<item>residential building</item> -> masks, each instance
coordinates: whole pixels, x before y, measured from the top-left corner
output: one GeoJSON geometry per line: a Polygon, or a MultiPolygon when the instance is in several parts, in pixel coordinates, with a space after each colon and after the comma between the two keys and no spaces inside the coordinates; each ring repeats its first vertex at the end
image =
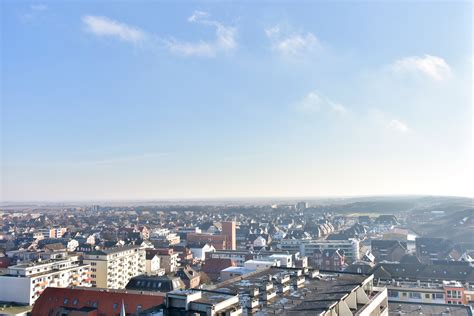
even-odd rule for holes
{"type": "Polygon", "coordinates": [[[16,302],[30,305],[34,303],[47,287],[56,287],[61,288],[71,286],[80,286],[87,287],[91,286],[90,267],[89,263],[82,263],[78,256],[65,256],[63,257],[49,260],[19,264],[8,267],[6,274],[0,275],[0,293],[0,301],[16,302]]]}
{"type": "Polygon", "coordinates": [[[84,254],[84,263],[91,265],[91,271],[92,285],[95,287],[115,289],[123,289],[132,277],[146,273],[146,254],[145,249],[138,246],[122,246],[124,247],[119,247],[95,251],[84,254]]]}
{"type": "Polygon", "coordinates": [[[164,269],[166,274],[171,273],[177,271],[178,265],[178,253],[175,253],[173,249],[167,248],[163,248],[159,249],[146,249],[147,253],[153,253],[157,255],[160,259],[160,266],[164,269]]]}
{"type": "Polygon", "coordinates": [[[169,276],[165,275],[161,276],[149,276],[141,275],[131,278],[126,287],[127,290],[145,291],[168,292],[175,290],[181,289],[185,289],[186,287],[185,283],[177,276],[169,276]]]}
{"type": "Polygon", "coordinates": [[[217,293],[201,290],[187,289],[189,290],[179,290],[167,293],[165,300],[165,305],[163,308],[163,315],[190,315],[213,316],[221,315],[232,316],[242,315],[242,308],[239,303],[239,296],[236,294],[222,293],[217,293]]]}
{"type": "Polygon", "coordinates": [[[406,242],[402,242],[397,240],[371,240],[371,252],[375,258],[377,262],[387,261],[394,262],[399,262],[407,253],[407,246],[406,242]]]}
{"type": "Polygon", "coordinates": [[[206,257],[206,253],[210,252],[214,252],[216,249],[211,245],[207,243],[189,243],[188,246],[192,254],[193,258],[198,259],[196,260],[204,261],[206,257]]]}
{"type": "Polygon", "coordinates": [[[226,250],[228,246],[227,236],[225,235],[217,235],[205,233],[188,233],[187,235],[187,239],[186,239],[188,243],[208,243],[213,246],[217,250],[226,250]]]}
{"type": "Polygon", "coordinates": [[[321,251],[322,250],[317,250],[313,253],[313,257],[311,257],[311,267],[316,268],[323,270],[334,271],[342,271],[345,267],[345,256],[343,251],[339,249],[328,249],[321,251]]]}
{"type": "Polygon", "coordinates": [[[303,256],[312,257],[315,250],[321,250],[319,251],[330,250],[335,250],[339,249],[344,251],[345,258],[347,262],[351,262],[356,261],[360,259],[360,244],[357,239],[341,240],[316,240],[312,239],[308,240],[307,239],[299,240],[285,240],[285,239],[281,241],[280,246],[281,250],[286,251],[293,253],[299,252],[303,256]]]}
{"type": "Polygon", "coordinates": [[[253,258],[253,255],[248,251],[242,250],[244,251],[226,250],[216,250],[215,252],[211,252],[206,254],[206,261],[208,259],[207,258],[218,259],[228,259],[234,261],[237,265],[238,266],[243,266],[244,262],[253,258]]]}
{"type": "Polygon", "coordinates": [[[32,311],[32,316],[58,315],[65,316],[79,316],[120,315],[122,308],[124,309],[126,315],[136,315],[147,309],[157,306],[163,303],[165,294],[161,292],[124,290],[107,290],[96,288],[58,288],[48,287],[36,302],[32,311]]]}
{"type": "Polygon", "coordinates": [[[200,284],[200,273],[196,272],[194,269],[189,266],[185,266],[180,268],[179,268],[176,274],[184,283],[187,289],[188,288],[195,288],[199,286],[200,284]]]}
{"type": "Polygon", "coordinates": [[[441,238],[421,237],[417,237],[415,241],[416,247],[416,253],[421,262],[429,264],[430,262],[438,260],[445,260],[448,258],[449,254],[454,247],[453,241],[441,238]]]}
{"type": "Polygon", "coordinates": [[[165,274],[165,270],[164,269],[160,267],[160,257],[155,253],[151,253],[147,251],[146,253],[145,274],[149,276],[156,275],[161,275],[165,274]]]}
{"type": "Polygon", "coordinates": [[[382,287],[375,287],[373,283],[373,276],[365,276],[353,274],[320,274],[317,270],[299,269],[292,269],[273,267],[272,268],[248,273],[220,283],[209,288],[216,296],[220,293],[238,293],[240,304],[244,310],[244,314],[269,315],[355,315],[368,316],[373,315],[388,316],[388,308],[387,290],[382,287]],[[291,295],[287,294],[291,289],[291,295]]]}
{"type": "Polygon", "coordinates": [[[216,281],[219,279],[221,271],[229,267],[235,267],[236,265],[235,261],[234,261],[230,259],[209,258],[205,260],[205,261],[201,268],[201,272],[204,272],[212,281],[216,281]]]}

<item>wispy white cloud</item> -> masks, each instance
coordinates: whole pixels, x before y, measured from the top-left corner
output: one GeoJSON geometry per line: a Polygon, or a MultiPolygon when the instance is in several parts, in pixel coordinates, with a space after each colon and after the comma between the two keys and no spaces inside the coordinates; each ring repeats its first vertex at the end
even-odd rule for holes
{"type": "Polygon", "coordinates": [[[226,26],[216,20],[211,19],[209,13],[201,11],[196,11],[188,18],[188,22],[192,23],[196,23],[208,26],[214,27],[216,39],[212,41],[206,41],[190,42],[173,39],[165,41],[166,45],[171,52],[179,55],[188,56],[215,57],[220,52],[228,52],[237,48],[236,36],[237,32],[235,28],[226,26]]]}
{"type": "Polygon", "coordinates": [[[321,48],[320,42],[316,36],[310,32],[305,33],[307,34],[298,33],[284,34],[279,26],[275,26],[265,29],[265,35],[269,38],[271,45],[272,50],[276,51],[281,55],[285,57],[298,57],[303,55],[306,53],[313,52],[321,48]]]}
{"type": "Polygon", "coordinates": [[[450,65],[442,58],[437,56],[427,55],[422,56],[424,57],[414,56],[408,57],[395,61],[390,67],[393,72],[399,74],[405,74],[409,73],[414,74],[421,74],[432,79],[437,81],[441,81],[447,79],[452,76],[452,71],[450,65]]]}
{"type": "Polygon", "coordinates": [[[321,94],[316,91],[311,91],[299,102],[297,103],[297,107],[300,111],[307,112],[317,112],[323,110],[329,109],[339,114],[344,115],[348,113],[348,110],[342,104],[335,102],[327,97],[321,94]]]}
{"type": "Polygon", "coordinates": [[[168,39],[161,37],[145,31],[137,27],[133,26],[102,16],[86,15],[81,18],[86,31],[97,36],[102,36],[113,37],[123,41],[135,44],[147,42],[152,48],[164,48],[172,53],[183,56],[215,57],[218,53],[231,51],[237,47],[236,36],[237,32],[235,28],[226,26],[216,20],[211,19],[208,13],[201,11],[196,11],[188,18],[188,22],[213,27],[215,30],[216,38],[212,41],[202,41],[192,42],[182,41],[174,38],[168,39]]]}
{"type": "Polygon", "coordinates": [[[32,4],[31,6],[30,4],[30,9],[34,11],[44,11],[48,9],[47,5],[43,4],[32,4]]]}
{"type": "Polygon", "coordinates": [[[128,42],[136,44],[146,39],[146,33],[139,28],[122,23],[103,16],[97,16],[87,15],[82,17],[82,20],[85,26],[86,31],[98,36],[105,36],[112,37],[128,42]]]}
{"type": "Polygon", "coordinates": [[[408,133],[413,131],[411,127],[405,122],[395,118],[391,115],[383,111],[378,108],[370,108],[367,114],[370,120],[376,125],[378,129],[384,129],[392,131],[403,134],[408,133]]]}
{"type": "Polygon", "coordinates": [[[48,6],[44,4],[38,3],[34,4],[31,4],[28,11],[20,15],[21,20],[26,21],[24,22],[30,21],[43,14],[48,10],[48,6]]]}
{"type": "Polygon", "coordinates": [[[407,124],[401,121],[396,119],[393,119],[389,122],[388,127],[391,129],[402,133],[406,133],[411,131],[411,130],[407,125],[407,124]]]}

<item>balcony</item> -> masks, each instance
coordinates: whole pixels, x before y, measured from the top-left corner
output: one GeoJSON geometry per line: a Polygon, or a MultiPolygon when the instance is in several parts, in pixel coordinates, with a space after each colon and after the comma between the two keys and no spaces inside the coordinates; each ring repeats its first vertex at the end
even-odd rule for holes
{"type": "Polygon", "coordinates": [[[282,276],[279,281],[280,284],[284,284],[290,281],[290,276],[288,275],[284,275],[286,276],[282,276]]]}
{"type": "Polygon", "coordinates": [[[251,297],[255,297],[259,295],[260,291],[259,292],[259,288],[253,288],[249,290],[249,294],[251,297]]]}
{"type": "Polygon", "coordinates": [[[253,309],[259,306],[259,302],[260,302],[258,298],[256,297],[252,297],[254,298],[248,298],[245,303],[245,307],[249,309],[253,309]]]}
{"type": "Polygon", "coordinates": [[[276,298],[277,293],[275,291],[272,290],[262,293],[262,298],[264,301],[268,301],[274,298],[275,296],[276,298]]]}
{"type": "Polygon", "coordinates": [[[300,276],[298,277],[293,280],[293,285],[297,286],[301,286],[300,285],[304,284],[305,280],[305,277],[304,276],[300,276]]]}
{"type": "Polygon", "coordinates": [[[261,290],[264,291],[268,291],[272,289],[273,289],[273,283],[269,282],[269,283],[262,284],[260,287],[261,290]]]}
{"type": "Polygon", "coordinates": [[[284,293],[288,292],[291,288],[292,287],[288,284],[283,284],[285,285],[279,285],[278,288],[278,292],[280,293],[284,293]]]}

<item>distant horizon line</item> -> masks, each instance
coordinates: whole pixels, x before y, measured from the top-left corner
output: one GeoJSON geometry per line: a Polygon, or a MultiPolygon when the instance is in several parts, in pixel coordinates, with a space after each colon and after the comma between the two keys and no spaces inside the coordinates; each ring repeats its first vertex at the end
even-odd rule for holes
{"type": "Polygon", "coordinates": [[[123,199],[115,198],[104,198],[96,199],[92,198],[69,199],[52,199],[38,200],[34,199],[28,200],[0,200],[0,205],[11,204],[19,204],[50,203],[54,204],[79,203],[134,203],[143,202],[147,203],[158,202],[162,203],[166,202],[235,202],[256,200],[263,201],[274,200],[272,201],[307,200],[312,201],[321,200],[353,199],[362,198],[418,198],[427,197],[450,198],[474,199],[474,196],[452,195],[426,194],[388,194],[374,195],[369,194],[365,195],[345,195],[297,196],[267,196],[219,197],[198,197],[166,198],[127,198],[123,199]]]}

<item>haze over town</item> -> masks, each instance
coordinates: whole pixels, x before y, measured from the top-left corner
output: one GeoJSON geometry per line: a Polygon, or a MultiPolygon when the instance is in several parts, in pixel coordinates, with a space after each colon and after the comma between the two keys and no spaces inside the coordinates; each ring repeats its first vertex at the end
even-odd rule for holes
{"type": "Polygon", "coordinates": [[[405,315],[474,316],[474,248],[473,1],[464,1],[136,1],[80,1],[0,0],[0,316],[301,316],[401,316],[405,315]]]}

